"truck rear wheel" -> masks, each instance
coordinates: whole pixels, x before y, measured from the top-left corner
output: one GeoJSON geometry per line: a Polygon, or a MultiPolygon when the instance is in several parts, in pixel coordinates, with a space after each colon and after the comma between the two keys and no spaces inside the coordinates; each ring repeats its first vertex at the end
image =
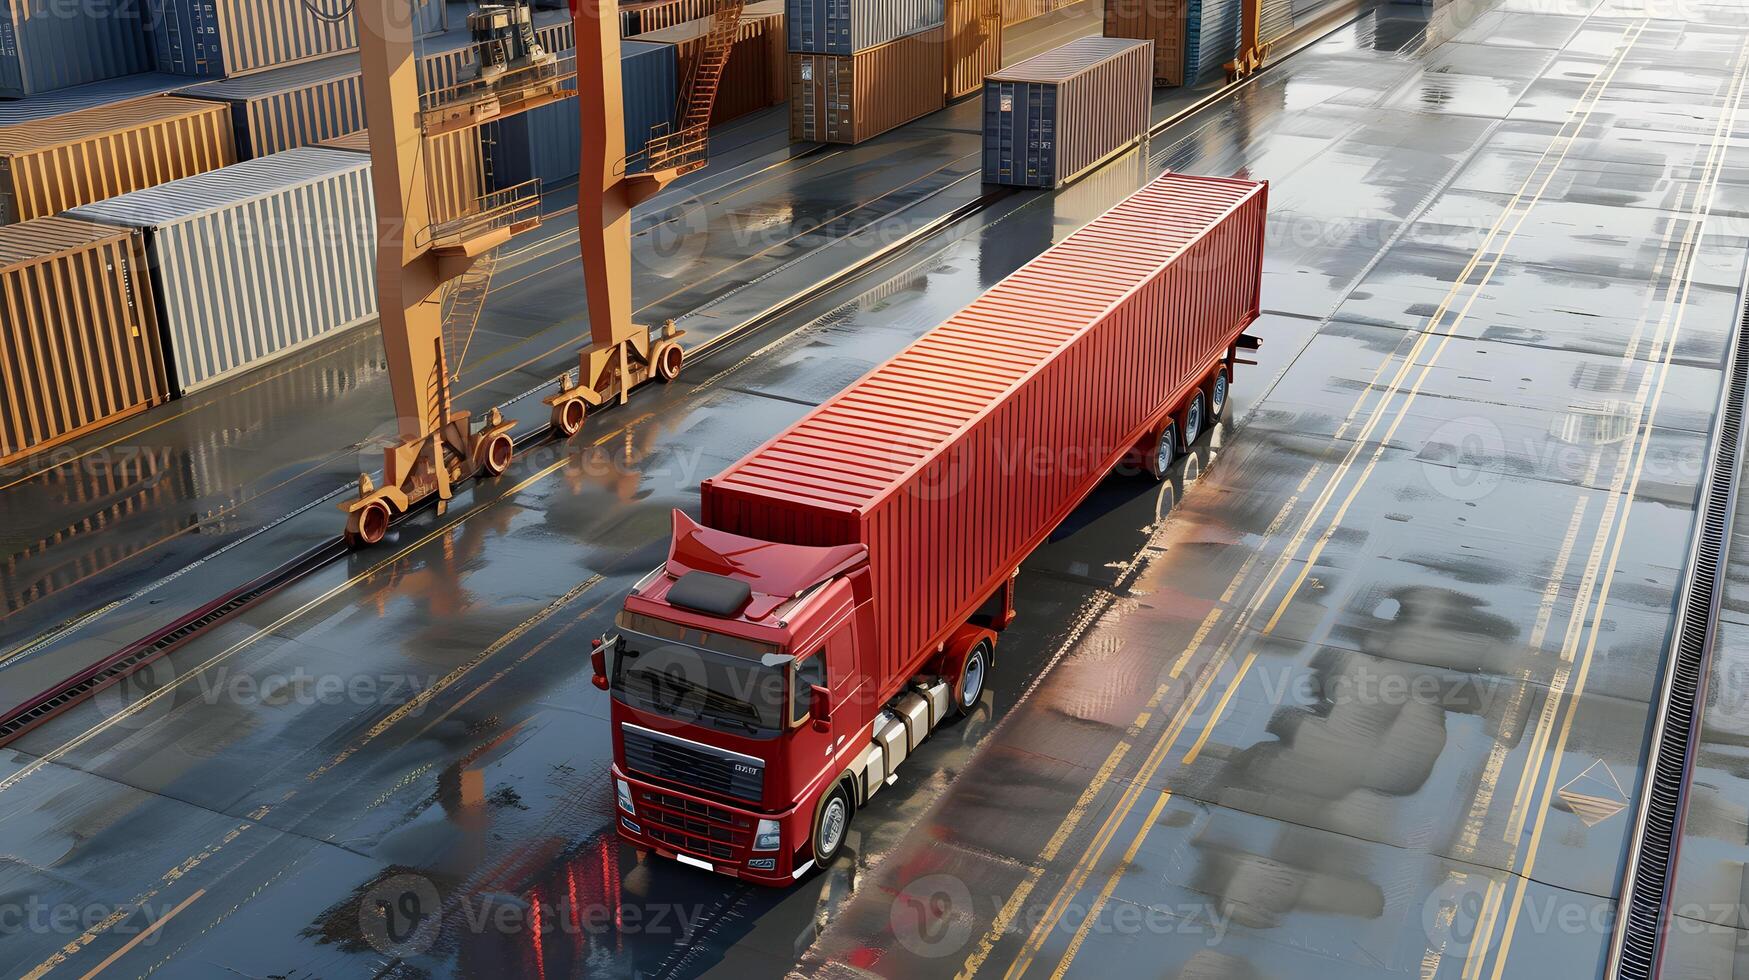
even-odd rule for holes
{"type": "Polygon", "coordinates": [[[956,714],[965,715],[975,708],[980,700],[990,666],[992,650],[988,639],[979,642],[968,655],[954,686],[954,709],[956,714]]]}
{"type": "Polygon", "coordinates": [[[1178,453],[1178,429],[1176,423],[1168,423],[1162,431],[1156,448],[1147,461],[1148,470],[1157,481],[1166,479],[1170,465],[1178,453]]]}
{"type": "Polygon", "coordinates": [[[1191,400],[1184,410],[1180,423],[1182,431],[1184,452],[1190,452],[1201,434],[1204,418],[1203,396],[1200,392],[1192,396],[1191,400]]]}
{"type": "Polygon", "coordinates": [[[834,786],[817,810],[812,835],[815,865],[823,869],[837,854],[842,847],[851,815],[851,807],[844,785],[840,782],[834,786]]]}

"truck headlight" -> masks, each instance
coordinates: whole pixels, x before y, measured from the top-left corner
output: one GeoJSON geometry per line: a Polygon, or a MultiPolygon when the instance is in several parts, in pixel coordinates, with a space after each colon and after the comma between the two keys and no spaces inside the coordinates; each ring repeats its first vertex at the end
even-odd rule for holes
{"type": "Polygon", "coordinates": [[[636,814],[631,788],[628,782],[622,779],[616,779],[616,790],[618,805],[627,813],[636,814]]]}
{"type": "Polygon", "coordinates": [[[776,820],[761,819],[757,826],[753,849],[757,851],[774,851],[779,849],[781,837],[780,826],[776,820]]]}

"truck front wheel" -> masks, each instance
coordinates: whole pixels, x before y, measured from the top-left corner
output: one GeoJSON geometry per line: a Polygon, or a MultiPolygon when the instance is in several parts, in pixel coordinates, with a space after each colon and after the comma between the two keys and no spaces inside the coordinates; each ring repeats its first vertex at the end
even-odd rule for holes
{"type": "Polygon", "coordinates": [[[851,804],[841,781],[832,788],[817,810],[812,834],[815,863],[817,867],[823,868],[834,859],[844,842],[851,814],[851,804]]]}

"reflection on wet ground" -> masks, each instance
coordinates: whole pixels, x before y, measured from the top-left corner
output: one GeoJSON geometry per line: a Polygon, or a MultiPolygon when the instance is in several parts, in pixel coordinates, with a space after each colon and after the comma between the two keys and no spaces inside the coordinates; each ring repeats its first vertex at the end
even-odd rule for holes
{"type": "Polygon", "coordinates": [[[1749,213],[1737,120],[1749,34],[1731,25],[1652,20],[1617,5],[1553,14],[1510,2],[1434,12],[1443,45],[1429,42],[1413,9],[1365,16],[1151,146],[1052,196],[1029,196],[909,253],[608,420],[593,442],[532,452],[503,480],[468,488],[447,515],[423,514],[383,548],[321,571],[176,651],[139,681],[80,706],[0,752],[0,896],[41,913],[0,945],[0,970],[34,976],[100,969],[322,976],[675,976],[809,973],[1212,976],[1561,976],[1597,972],[1616,883],[1676,567],[1683,555],[1749,213]],[[639,863],[612,838],[604,700],[581,653],[664,546],[668,508],[696,506],[696,485],[1165,167],[1269,178],[1274,203],[1258,364],[1241,373],[1228,419],[1164,489],[1114,478],[1026,564],[1017,621],[981,710],[940,733],[856,821],[845,857],[788,892],[754,890],[668,862],[639,863]]]}

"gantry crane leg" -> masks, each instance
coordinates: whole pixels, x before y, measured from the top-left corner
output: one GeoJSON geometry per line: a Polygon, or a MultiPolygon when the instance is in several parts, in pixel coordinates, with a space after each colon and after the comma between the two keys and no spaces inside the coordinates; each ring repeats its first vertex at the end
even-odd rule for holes
{"type": "Polygon", "coordinates": [[[614,0],[572,0],[578,48],[577,72],[583,136],[580,187],[601,192],[579,194],[579,229],[592,342],[579,352],[578,380],[547,399],[555,432],[567,438],[580,429],[589,409],[615,401],[623,403],[633,389],[652,379],[671,382],[680,375],[685,355],[679,342],[682,335],[669,320],[656,338],[634,321],[630,224],[632,208],[706,162],[709,123],[719,82],[739,31],[743,0],[719,0],[707,38],[685,81],[677,109],[678,129],[655,137],[628,158],[620,65],[620,29],[614,0]],[[634,163],[643,169],[628,173],[634,163]]]}
{"type": "Polygon", "coordinates": [[[358,498],[342,503],[349,540],[370,545],[382,540],[394,518],[428,497],[449,500],[457,483],[477,475],[502,473],[511,463],[511,425],[494,410],[477,430],[467,413],[451,406],[440,296],[443,284],[465,273],[478,257],[511,237],[508,227],[488,227],[439,242],[431,240],[432,220],[426,179],[412,20],[393,9],[398,0],[360,0],[356,3],[367,118],[372,121],[370,136],[373,192],[378,220],[378,288],[381,329],[397,417],[398,440],[384,449],[383,486],[361,474],[358,498]]]}
{"type": "Polygon", "coordinates": [[[1224,66],[1229,80],[1236,81],[1246,78],[1258,71],[1266,62],[1271,45],[1260,40],[1260,31],[1262,15],[1262,0],[1242,0],[1242,17],[1240,43],[1237,57],[1224,66]]]}

